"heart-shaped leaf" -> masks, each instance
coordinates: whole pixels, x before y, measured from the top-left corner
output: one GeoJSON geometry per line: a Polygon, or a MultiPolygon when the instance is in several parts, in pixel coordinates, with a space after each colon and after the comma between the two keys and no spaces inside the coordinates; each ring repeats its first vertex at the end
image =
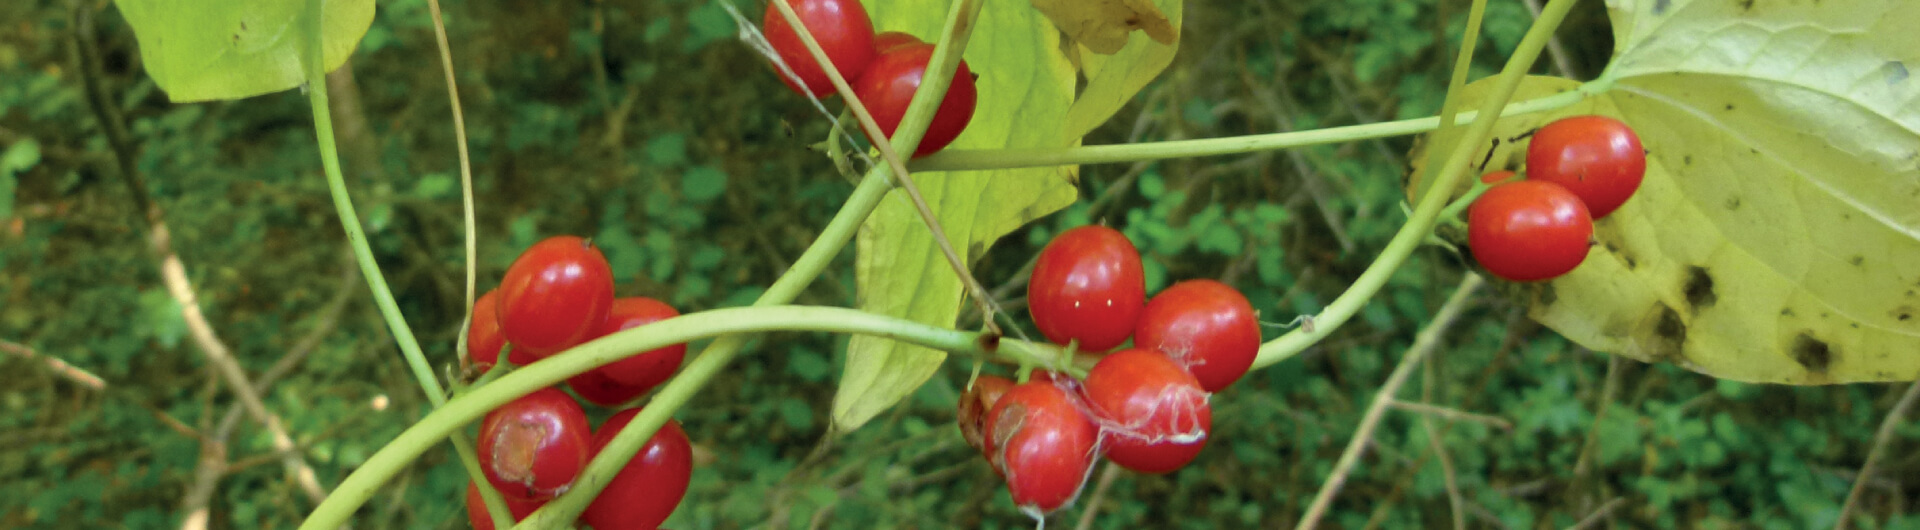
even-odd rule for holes
{"type": "MultiPolygon", "coordinates": [[[[1620,210],[1596,223],[1596,245],[1579,269],[1551,282],[1512,287],[1531,301],[1530,316],[1588,348],[1649,361],[1665,361],[1726,379],[1794,384],[1911,380],[1920,376],[1920,82],[1907,73],[1920,62],[1920,42],[1909,29],[1920,23],[1920,3],[1897,1],[1803,3],[1658,0],[1608,3],[1620,41],[1612,68],[1595,84],[1612,89],[1573,108],[1502,120],[1494,137],[1513,138],[1558,116],[1594,113],[1619,117],[1636,129],[1650,155],[1643,187],[1620,210]]],[[[1572,81],[1534,77],[1515,99],[1571,90],[1572,81]]],[[[1524,144],[1502,147],[1493,160],[1519,162],[1524,144]]]]}
{"type": "MultiPolygon", "coordinates": [[[[308,0],[119,0],[115,2],[135,32],[146,71],[174,102],[244,98],[293,88],[306,82],[305,61],[311,24],[306,17],[308,0]]],[[[375,7],[373,0],[324,0],[322,34],[324,70],[331,71],[345,62],[371,24],[375,7]]]]}

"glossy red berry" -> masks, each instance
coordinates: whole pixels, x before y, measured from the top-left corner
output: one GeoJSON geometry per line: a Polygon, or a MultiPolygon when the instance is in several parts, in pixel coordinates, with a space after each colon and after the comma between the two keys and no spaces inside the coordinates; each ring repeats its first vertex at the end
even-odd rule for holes
{"type": "Polygon", "coordinates": [[[1201,279],[1176,283],[1153,297],[1145,306],[1134,332],[1135,347],[1159,351],[1186,368],[1207,392],[1218,392],[1236,381],[1249,370],[1257,355],[1261,337],[1257,316],[1249,302],[1237,289],[1214,280],[1201,279]]]}
{"type": "Polygon", "coordinates": [[[649,386],[630,385],[608,378],[597,370],[590,370],[568,378],[567,383],[582,399],[603,407],[620,407],[646,394],[653,387],[649,386]]]}
{"type": "Polygon", "coordinates": [[[1195,378],[1163,354],[1146,349],[1132,348],[1108,355],[1091,369],[1085,381],[1085,396],[1100,421],[1108,459],[1123,467],[1143,473],[1165,473],[1184,467],[1204,448],[1211,425],[1209,395],[1195,378]]]}
{"type": "MultiPolygon", "coordinates": [[[[465,503],[470,523],[475,530],[494,530],[496,527],[485,506],[476,483],[469,481],[465,503]]],[[[546,499],[532,501],[514,498],[510,495],[503,495],[506,505],[515,522],[521,521],[548,502],[546,499]]]]}
{"type": "MultiPolygon", "coordinates": [[[[597,530],[636,529],[654,529],[671,514],[686,494],[691,477],[692,461],[690,441],[677,421],[669,419],[613,478],[581,515],[581,520],[597,530]]],[[[595,456],[641,411],[636,408],[620,411],[606,421],[594,435],[592,444],[595,456]]]]}
{"type": "Polygon", "coordinates": [[[1526,156],[1527,179],[1558,183],[1582,200],[1594,220],[1604,218],[1630,199],[1642,182],[1646,167],[1646,154],[1637,135],[1628,125],[1607,116],[1587,115],[1560,119],[1541,128],[1531,137],[1526,156]]]}
{"type": "MultiPolygon", "coordinates": [[[[906,43],[896,45],[878,57],[853,86],[856,94],[869,111],[882,131],[890,138],[904,117],[909,104],[920,85],[934,50],[934,45],[922,43],[906,43]]],[[[971,71],[964,60],[959,63],[947,93],[936,109],[924,135],[913,156],[924,156],[940,150],[957,138],[970,122],[976,106],[977,90],[971,71]]]]}
{"type": "Polygon", "coordinates": [[[926,44],[923,40],[910,34],[899,31],[888,31],[876,34],[873,39],[873,44],[877,54],[886,52],[898,46],[910,44],[926,44]]]}
{"type": "Polygon", "coordinates": [[[1494,275],[1512,281],[1526,282],[1555,278],[1576,268],[1587,256],[1593,228],[1587,209],[1574,194],[1557,184],[1538,180],[1522,180],[1499,185],[1489,189],[1472,204],[1468,211],[1469,246],[1476,261],[1494,275]]]}
{"type": "Polygon", "coordinates": [[[1145,304],[1144,272],[1138,250],[1121,232],[1104,226],[1088,225],[1067,230],[1057,236],[1042,249],[1028,284],[1028,305],[1035,324],[1048,339],[1061,345],[1077,339],[1080,350],[1098,352],[1105,351],[1124,343],[1132,333],[1145,304]]]}
{"type": "Polygon", "coordinates": [[[588,460],[591,431],[583,410],[571,397],[554,388],[543,388],[506,404],[486,415],[481,424],[477,447],[483,471],[491,483],[506,496],[528,499],[550,498],[567,490],[588,460]]]}
{"type": "Polygon", "coordinates": [[[610,266],[602,253],[587,241],[576,236],[555,236],[532,245],[510,265],[499,288],[498,315],[503,336],[518,349],[524,349],[538,358],[569,348],[584,341],[604,320],[613,300],[613,278],[610,266]]]}
{"type": "MultiPolygon", "coordinates": [[[[785,0],[840,73],[850,85],[869,67],[875,56],[873,23],[863,5],[857,0],[785,0]]],[[[823,99],[837,92],[825,71],[809,52],[803,40],[770,1],[763,19],[763,33],[775,52],[814,95],[823,99]]],[[[782,73],[780,78],[793,91],[804,94],[799,85],[782,73]]]]}
{"type": "Polygon", "coordinates": [[[467,332],[467,344],[470,365],[482,371],[496,364],[506,342],[500,331],[497,299],[498,289],[488,291],[477,299],[472,311],[472,319],[467,332]]]}
{"type": "MultiPolygon", "coordinates": [[[[686,343],[679,343],[635,354],[627,358],[600,367],[597,371],[609,379],[628,385],[650,389],[667,380],[679,367],[685,357],[686,343]]],[[[679,316],[679,312],[672,307],[655,299],[644,297],[629,297],[615,300],[605,321],[593,336],[597,338],[628,329],[679,316]]]]}
{"type": "Polygon", "coordinates": [[[1002,395],[1014,385],[1013,381],[1003,377],[992,375],[980,375],[962,395],[957,408],[957,421],[965,441],[984,456],[991,458],[992,451],[986,427],[988,413],[998,401],[1002,395]]]}
{"type": "Polygon", "coordinates": [[[1052,382],[1030,381],[1011,387],[1000,399],[989,413],[987,426],[993,450],[990,460],[1005,478],[1014,503],[1022,510],[1037,516],[1062,508],[1077,497],[1097,456],[1098,428],[1082,411],[1076,397],[1052,382]]]}

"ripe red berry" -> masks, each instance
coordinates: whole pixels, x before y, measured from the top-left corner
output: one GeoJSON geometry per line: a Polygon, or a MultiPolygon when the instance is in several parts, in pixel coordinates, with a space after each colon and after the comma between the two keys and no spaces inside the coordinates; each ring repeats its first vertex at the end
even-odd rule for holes
{"type": "MultiPolygon", "coordinates": [[[[475,530],[494,530],[496,527],[485,506],[476,483],[469,481],[465,503],[470,522],[475,530]]],[[[506,505],[515,522],[521,521],[548,502],[547,499],[535,500],[531,501],[514,498],[510,495],[503,495],[506,505]]]]}
{"type": "Polygon", "coordinates": [[[519,256],[508,269],[499,288],[498,313],[502,335],[518,349],[525,349],[537,359],[583,342],[604,320],[613,300],[613,278],[610,266],[602,253],[583,238],[572,236],[555,236],[534,244],[519,256]]]}
{"type": "Polygon", "coordinates": [[[1132,333],[1145,304],[1144,274],[1138,251],[1130,241],[1117,230],[1097,225],[1089,225],[1068,230],[1058,235],[1041,250],[1028,285],[1028,305],[1035,324],[1048,339],[1061,345],[1077,339],[1081,350],[1099,352],[1108,350],[1125,342],[1132,333]]]}
{"type": "Polygon", "coordinates": [[[626,404],[647,393],[653,387],[647,386],[631,385],[610,379],[596,370],[590,370],[568,378],[567,383],[582,399],[603,407],[616,407],[626,404]]]}
{"type": "MultiPolygon", "coordinates": [[[[840,74],[850,85],[861,76],[875,57],[873,27],[868,13],[858,0],[785,0],[789,5],[840,74]]],[[[780,13],[775,5],[769,2],[763,20],[763,33],[775,52],[793,71],[800,81],[817,97],[823,98],[833,95],[836,90],[824,70],[808,51],[801,37],[780,13]]],[[[782,73],[779,78],[793,91],[804,94],[799,85],[782,73]]]]}
{"type": "Polygon", "coordinates": [[[467,332],[467,344],[470,365],[482,371],[496,364],[506,342],[500,332],[497,297],[498,289],[488,291],[477,299],[472,311],[472,319],[467,332]]]}
{"type": "Polygon", "coordinates": [[[873,44],[877,54],[886,52],[898,46],[910,44],[925,44],[923,40],[910,34],[899,31],[888,31],[876,34],[873,39],[873,44]]]}
{"type": "Polygon", "coordinates": [[[1107,355],[1090,371],[1084,384],[1087,401],[1100,420],[1108,459],[1123,467],[1143,473],[1165,473],[1184,467],[1204,448],[1211,424],[1209,397],[1195,378],[1166,356],[1151,350],[1133,348],[1107,355]]]}
{"type": "MultiPolygon", "coordinates": [[[[634,387],[641,387],[643,393],[665,381],[678,369],[685,356],[686,343],[679,343],[635,354],[627,358],[604,365],[596,370],[607,378],[634,387]]],[[[679,316],[679,312],[672,307],[655,299],[644,297],[629,297],[615,300],[605,321],[592,336],[596,338],[624,330],[679,316]]]]}
{"type": "Polygon", "coordinates": [[[1202,279],[1176,283],[1153,297],[1145,306],[1134,332],[1135,346],[1159,351],[1186,368],[1207,392],[1218,392],[1233,383],[1246,373],[1257,356],[1261,335],[1255,312],[1245,297],[1234,288],[1213,280],[1202,279]]]}
{"type": "MultiPolygon", "coordinates": [[[[920,86],[934,49],[934,45],[922,43],[897,44],[879,56],[853,86],[855,93],[870,112],[880,129],[890,138],[904,117],[908,106],[920,86]]],[[[958,65],[948,91],[936,110],[913,156],[924,156],[940,150],[957,138],[970,122],[976,106],[977,89],[971,72],[963,59],[958,65]]],[[[877,142],[886,140],[868,138],[877,142]]]]}
{"type": "MultiPolygon", "coordinates": [[[[678,422],[669,419],[613,478],[581,515],[581,520],[596,529],[655,528],[669,516],[684,497],[690,481],[692,467],[691,444],[678,422]]],[[[620,411],[606,421],[593,436],[592,450],[596,456],[641,410],[635,408],[620,411]]]]}
{"type": "Polygon", "coordinates": [[[988,413],[1014,382],[1006,378],[993,375],[981,375],[975,379],[972,386],[962,395],[957,408],[957,422],[966,442],[986,457],[991,458],[992,450],[986,427],[988,413]]]}
{"type": "Polygon", "coordinates": [[[1474,259],[1494,275],[1512,281],[1526,282],[1555,278],[1576,268],[1587,256],[1593,228],[1586,206],[1572,193],[1557,184],[1539,180],[1522,180],[1494,186],[1472,204],[1468,211],[1469,243],[1474,259]]]}
{"type": "Polygon", "coordinates": [[[1631,127],[1608,116],[1588,115],[1560,119],[1541,128],[1531,137],[1526,156],[1527,178],[1557,183],[1580,198],[1594,219],[1604,218],[1628,200],[1642,183],[1646,165],[1645,150],[1631,127]]]}
{"type": "Polygon", "coordinates": [[[1082,411],[1076,397],[1049,381],[1030,381],[1011,387],[1000,399],[989,413],[987,426],[993,450],[990,460],[1006,479],[1014,503],[1021,509],[1036,517],[1064,507],[1077,497],[1096,458],[1096,446],[1099,436],[1098,428],[1082,411]]]}
{"type": "Polygon", "coordinates": [[[550,498],[566,491],[588,461],[590,429],[583,410],[572,398],[555,388],[543,388],[506,404],[488,413],[482,421],[477,448],[484,473],[492,484],[505,495],[522,499],[550,498]]]}

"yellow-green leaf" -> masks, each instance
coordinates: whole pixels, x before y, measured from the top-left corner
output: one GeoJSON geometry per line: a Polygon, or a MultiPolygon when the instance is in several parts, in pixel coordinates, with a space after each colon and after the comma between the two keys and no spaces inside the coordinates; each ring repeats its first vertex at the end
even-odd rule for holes
{"type": "Polygon", "coordinates": [[[1043,14],[1071,40],[1098,54],[1114,54],[1128,44],[1136,30],[1165,45],[1171,45],[1177,41],[1179,16],[1162,14],[1164,7],[1151,0],[1031,0],[1032,6],[1043,14]]]}
{"type": "MultiPolygon", "coordinates": [[[[1060,51],[1060,32],[1024,3],[991,2],[984,6],[964,57],[978,78],[979,104],[972,122],[950,148],[965,149],[1059,147],[1077,145],[1086,128],[1070,125],[1068,116],[1075,103],[1076,72],[1060,51]]],[[[930,233],[904,192],[893,191],[864,225],[859,236],[856,269],[861,309],[941,326],[952,326],[964,301],[962,283],[940,253],[930,233]]],[[[1035,219],[1065,207],[1077,199],[1077,166],[1015,170],[921,173],[912,176],[963,260],[971,264],[998,238],[1035,219]]],[[[848,360],[834,404],[834,424],[842,432],[853,430],[915,390],[937,371],[946,353],[870,337],[855,337],[849,345],[848,360]]],[[[926,39],[937,35],[948,7],[946,0],[891,0],[867,2],[878,31],[901,30],[926,39]]],[[[1104,88],[1109,108],[1078,111],[1079,123],[1096,125],[1110,116],[1138,87],[1131,89],[1104,88]]],[[[1149,78],[1161,67],[1138,68],[1134,74],[1103,76],[1102,86],[1149,78]]],[[[1142,49],[1140,57],[1150,57],[1152,52],[1142,49]]]]}
{"type": "Polygon", "coordinates": [[[1095,54],[1078,54],[1083,75],[1087,80],[1087,84],[1067,114],[1067,134],[1076,139],[1083,136],[1106,121],[1170,64],[1178,48],[1178,35],[1182,14],[1182,0],[1154,0],[1153,4],[1170,24],[1173,37],[1163,42],[1140,32],[1132,32],[1121,49],[1111,55],[1095,54]]]}
{"type": "MultiPolygon", "coordinates": [[[[1649,153],[1648,175],[1634,199],[1595,226],[1597,245],[1577,270],[1552,282],[1512,287],[1531,301],[1530,316],[1586,347],[1649,361],[1666,361],[1726,379],[1794,384],[1910,380],[1920,377],[1920,82],[1907,74],[1920,60],[1920,42],[1910,32],[1920,21],[1920,3],[1895,1],[1805,3],[1660,0],[1636,3],[1608,2],[1622,41],[1612,67],[1599,84],[1613,83],[1610,92],[1576,108],[1502,121],[1494,136],[1510,138],[1555,117],[1583,113],[1612,114],[1635,127],[1649,153]]],[[[1526,86],[1534,94],[1570,89],[1571,81],[1531,79],[1526,86]]]]}
{"type": "MultiPolygon", "coordinates": [[[[134,30],[146,71],[174,102],[243,98],[288,89],[304,84],[310,22],[306,19],[307,0],[116,0],[117,5],[134,30]]],[[[331,71],[345,62],[371,24],[375,7],[373,0],[324,0],[322,34],[324,70],[331,71]]]]}

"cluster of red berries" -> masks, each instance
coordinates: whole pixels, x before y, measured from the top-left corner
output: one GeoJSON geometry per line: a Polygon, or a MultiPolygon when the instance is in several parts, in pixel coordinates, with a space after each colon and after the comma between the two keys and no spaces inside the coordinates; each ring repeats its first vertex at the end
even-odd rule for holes
{"type": "Polygon", "coordinates": [[[1084,226],[1061,233],[1041,251],[1028,286],[1028,305],[1036,325],[1050,341],[1088,352],[1107,352],[1132,339],[1132,346],[1104,355],[1081,381],[1057,372],[1035,371],[1024,384],[991,375],[978,377],[960,401],[958,416],[963,438],[982,453],[1007,482],[1014,504],[1037,517],[1061,508],[1076,498],[1095,462],[1101,457],[1137,472],[1157,474],[1175,471],[1193,460],[1206,443],[1211,427],[1210,396],[1238,380],[1253,364],[1261,339],[1257,316],[1247,299],[1233,287],[1211,280],[1180,281],[1147,301],[1141,260],[1135,246],[1120,232],[1102,226],[1084,226]]]}
{"type": "MultiPolygon", "coordinates": [[[[910,101],[919,87],[935,46],[904,32],[887,32],[876,35],[869,16],[859,0],[785,0],[834,66],[870,112],[882,131],[890,137],[904,116],[910,101]]],[[[763,32],[775,53],[793,72],[793,79],[782,73],[781,80],[796,92],[826,98],[836,92],[826,72],[808,51],[800,36],[770,1],[763,19],[763,32]]],[[[913,157],[936,153],[957,138],[971,120],[978,98],[974,78],[965,61],[960,61],[950,85],[913,157]]]]}
{"type": "MultiPolygon", "coordinates": [[[[508,362],[521,366],[605,335],[676,316],[680,313],[666,304],[646,297],[615,298],[611,267],[597,247],[577,236],[556,236],[530,246],[510,266],[500,286],[478,298],[467,337],[473,365],[481,370],[496,364],[505,349],[508,362]]],[[[570,487],[588,462],[639,412],[638,408],[621,409],[594,431],[581,405],[558,388],[542,388],[489,412],[481,422],[477,447],[481,466],[489,482],[504,495],[516,521],[521,519],[570,487]]],[[[669,516],[685,494],[691,475],[691,444],[677,422],[669,420],[607,485],[583,513],[580,520],[598,530],[652,529],[669,516]]],[[[668,379],[681,364],[687,347],[679,344],[637,354],[570,378],[568,383],[581,398],[611,408],[633,400],[668,379]]],[[[477,529],[493,529],[475,485],[470,484],[466,502],[471,522],[477,529]]]]}
{"type": "Polygon", "coordinates": [[[1588,254],[1594,221],[1607,216],[1631,198],[1645,176],[1646,154],[1636,134],[1626,124],[1605,116],[1590,115],[1565,118],[1546,125],[1533,134],[1526,154],[1526,180],[1514,180],[1510,170],[1484,174],[1482,181],[1494,185],[1472,203],[1468,213],[1469,243],[1474,259],[1490,273],[1507,280],[1525,282],[1554,279],[1576,268],[1588,254]]]}

